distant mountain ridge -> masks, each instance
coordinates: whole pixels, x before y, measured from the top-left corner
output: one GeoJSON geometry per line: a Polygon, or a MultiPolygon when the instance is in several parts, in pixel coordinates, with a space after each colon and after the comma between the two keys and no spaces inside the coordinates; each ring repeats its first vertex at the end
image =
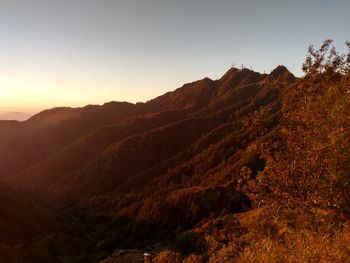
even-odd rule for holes
{"type": "Polygon", "coordinates": [[[80,108],[56,108],[38,113],[24,122],[0,122],[0,178],[10,184],[68,207],[74,207],[74,211],[83,211],[88,214],[81,217],[85,224],[95,224],[88,218],[102,218],[109,223],[97,231],[88,234],[98,241],[101,250],[110,253],[119,246],[137,248],[163,241],[176,233],[190,230],[196,225],[210,218],[230,212],[245,211],[250,205],[247,197],[235,190],[242,167],[247,166],[253,171],[252,177],[264,167],[264,163],[250,147],[265,135],[246,125],[256,111],[263,109],[267,114],[264,121],[267,131],[272,132],[279,122],[280,104],[279,94],[281,85],[293,85],[297,79],[284,67],[280,66],[269,74],[261,74],[248,69],[231,68],[221,78],[214,80],[207,78],[183,85],[182,87],[144,103],[110,102],[101,106],[91,105],[80,108]]]}
{"type": "Polygon", "coordinates": [[[9,120],[24,121],[29,119],[33,114],[26,113],[22,112],[8,112],[4,113],[1,113],[0,116],[0,120],[9,120]]]}
{"type": "MultiPolygon", "coordinates": [[[[187,84],[173,92],[169,92],[145,103],[134,104],[123,102],[113,102],[107,103],[102,106],[91,105],[81,108],[56,108],[38,113],[25,122],[20,124],[7,124],[7,129],[0,127],[0,135],[7,135],[14,140],[11,144],[11,148],[18,143],[16,133],[20,135],[21,141],[25,138],[28,140],[27,147],[32,148],[36,148],[36,153],[31,154],[32,161],[47,154],[52,151],[56,151],[77,139],[83,135],[86,135],[97,128],[110,125],[118,121],[135,116],[141,116],[168,111],[180,110],[184,113],[183,117],[189,115],[199,116],[204,112],[208,113],[217,111],[221,108],[228,107],[234,103],[239,105],[248,98],[258,91],[259,85],[271,77],[276,78],[276,70],[279,69],[277,73],[290,81],[290,72],[285,68],[280,66],[268,76],[246,69],[241,70],[233,68],[228,71],[223,77],[218,80],[211,80],[207,78],[187,84]],[[30,140],[37,146],[30,146],[30,140]]],[[[15,165],[13,171],[21,169],[21,165],[15,165]]],[[[6,177],[12,174],[5,174],[6,168],[0,175],[6,177]]],[[[2,148],[7,149],[8,140],[2,148]]],[[[28,154],[28,150],[23,150],[19,151],[28,154]]],[[[18,156],[19,159],[28,159],[18,156]]],[[[7,158],[5,153],[2,158],[7,158]]]]}

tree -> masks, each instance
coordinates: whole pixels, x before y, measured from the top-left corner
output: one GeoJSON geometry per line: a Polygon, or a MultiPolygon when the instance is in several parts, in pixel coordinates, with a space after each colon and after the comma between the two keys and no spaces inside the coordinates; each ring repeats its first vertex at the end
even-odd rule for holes
{"type": "Polygon", "coordinates": [[[349,49],[348,55],[340,54],[332,46],[332,40],[326,40],[317,51],[310,45],[307,56],[302,68],[305,74],[295,85],[282,87],[282,119],[277,131],[268,141],[261,146],[261,157],[266,160],[265,169],[257,176],[258,190],[255,194],[256,200],[283,199],[295,199],[307,201],[323,206],[340,208],[349,198],[350,174],[349,176],[350,149],[350,42],[346,43],[349,49]]]}

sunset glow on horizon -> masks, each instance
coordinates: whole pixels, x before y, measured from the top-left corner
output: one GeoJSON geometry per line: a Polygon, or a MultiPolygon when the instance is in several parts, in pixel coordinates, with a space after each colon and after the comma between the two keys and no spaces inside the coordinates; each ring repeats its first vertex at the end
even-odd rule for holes
{"type": "Polygon", "coordinates": [[[155,1],[120,0],[116,1],[86,1],[2,0],[0,4],[0,113],[11,111],[24,111],[32,113],[48,108],[63,106],[79,107],[88,104],[102,104],[109,101],[125,101],[134,102],[145,101],[177,88],[188,82],[207,77],[214,79],[220,78],[233,64],[239,67],[242,63],[247,67],[260,72],[268,72],[280,64],[284,65],[294,74],[298,76],[302,74],[300,67],[305,57],[306,47],[311,44],[320,44],[324,39],[331,38],[335,40],[335,45],[341,47],[346,40],[350,39],[348,12],[350,8],[350,1],[340,0],[332,2],[324,1],[297,1],[283,2],[271,0],[267,1],[155,1]],[[250,13],[255,15],[247,17],[250,13]]]}
{"type": "MultiPolygon", "coordinates": [[[[138,102],[137,98],[140,98],[142,94],[131,94],[121,89],[117,94],[112,94],[113,91],[106,94],[102,92],[96,92],[96,88],[101,88],[101,90],[112,89],[108,84],[103,84],[97,83],[93,80],[89,83],[86,81],[62,81],[54,79],[47,80],[33,76],[22,74],[24,75],[0,75],[0,112],[13,111],[13,109],[18,109],[28,111],[31,113],[39,111],[43,109],[62,106],[79,107],[89,104],[101,104],[115,99],[121,101],[138,102]]],[[[143,98],[147,99],[147,94],[143,94],[143,98]]],[[[120,86],[125,86],[122,82],[120,86]]]]}

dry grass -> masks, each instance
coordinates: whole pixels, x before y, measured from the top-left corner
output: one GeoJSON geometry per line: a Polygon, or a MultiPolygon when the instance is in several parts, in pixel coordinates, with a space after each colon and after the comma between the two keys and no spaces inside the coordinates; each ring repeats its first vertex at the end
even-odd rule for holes
{"type": "Polygon", "coordinates": [[[243,213],[227,216],[203,225],[196,230],[200,234],[205,235],[207,246],[204,254],[186,259],[182,257],[180,261],[179,255],[169,251],[159,255],[164,261],[157,262],[198,262],[221,263],[292,263],[296,262],[325,263],[350,263],[350,220],[346,223],[338,217],[337,213],[330,209],[312,208],[305,206],[301,203],[294,203],[290,204],[266,206],[243,213]]]}
{"type": "Polygon", "coordinates": [[[278,262],[318,262],[322,263],[335,262],[350,262],[350,233],[344,230],[334,233],[332,236],[324,235],[308,231],[302,231],[297,233],[287,234],[283,242],[281,242],[270,237],[264,239],[259,242],[253,244],[244,250],[237,258],[237,262],[242,263],[257,262],[262,263],[267,262],[271,263],[278,262]]]}
{"type": "Polygon", "coordinates": [[[152,263],[181,263],[182,261],[181,255],[178,253],[169,250],[165,250],[161,252],[152,259],[152,263]]]}
{"type": "Polygon", "coordinates": [[[336,215],[331,211],[316,209],[303,209],[301,204],[299,207],[278,207],[267,207],[263,209],[258,209],[237,215],[239,226],[247,231],[241,236],[232,238],[229,242],[221,246],[215,241],[213,237],[207,238],[209,246],[213,250],[209,251],[210,257],[209,262],[214,263],[224,263],[228,262],[247,263],[267,263],[318,262],[322,263],[335,262],[339,262],[343,263],[350,262],[350,224],[335,223],[335,219],[336,215]]]}

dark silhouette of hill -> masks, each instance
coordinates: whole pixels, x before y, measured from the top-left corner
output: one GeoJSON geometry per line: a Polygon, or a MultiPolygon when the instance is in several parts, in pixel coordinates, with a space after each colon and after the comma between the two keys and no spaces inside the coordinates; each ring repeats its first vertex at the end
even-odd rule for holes
{"type": "Polygon", "coordinates": [[[20,121],[24,121],[28,119],[33,115],[31,114],[30,114],[22,112],[8,112],[0,114],[0,120],[11,120],[20,121]]]}
{"type": "Polygon", "coordinates": [[[166,240],[176,233],[188,230],[204,220],[233,212],[245,211],[250,205],[248,198],[234,187],[240,179],[241,168],[247,166],[253,171],[253,175],[264,168],[264,163],[250,147],[264,136],[264,132],[246,126],[254,112],[264,109],[268,113],[265,117],[266,132],[271,132],[278,123],[280,83],[291,84],[297,79],[285,68],[279,65],[270,75],[262,74],[246,69],[231,69],[218,80],[204,79],[187,84],[180,88],[144,103],[109,102],[101,106],[90,105],[82,108],[57,108],[44,111],[23,122],[0,121],[0,176],[8,183],[47,199],[74,207],[75,211],[84,210],[80,224],[94,225],[100,220],[107,223],[98,231],[92,231],[89,235],[100,244],[101,251],[111,252],[119,246],[139,247],[166,240]],[[125,238],[127,228],[131,234],[125,238]]]}
{"type": "Polygon", "coordinates": [[[5,121],[0,121],[0,146],[2,153],[0,157],[0,164],[2,168],[0,172],[0,177],[6,177],[30,166],[55,152],[60,151],[63,147],[76,140],[82,136],[102,126],[110,124],[123,118],[137,114],[137,110],[133,104],[112,102],[101,106],[95,106],[91,105],[83,108],[56,108],[51,110],[47,110],[35,115],[28,120],[23,122],[5,121]]]}
{"type": "Polygon", "coordinates": [[[223,258],[229,262],[271,261],[292,262],[346,262],[349,257],[349,188],[350,146],[349,55],[339,55],[327,39],[318,51],[311,47],[303,67],[306,76],[297,79],[281,64],[269,74],[261,74],[248,69],[231,68],[220,79],[212,80],[207,78],[190,83],[145,103],[110,102],[101,106],[91,105],[81,108],[57,108],[44,111],[23,122],[13,121],[0,121],[0,204],[3,209],[0,213],[0,262],[100,262],[118,262],[124,258],[141,260],[143,251],[159,253],[153,262],[179,262],[188,256],[184,262],[221,262],[223,258]]]}
{"type": "MultiPolygon", "coordinates": [[[[61,142],[60,146],[65,150],[55,152],[55,154],[31,167],[18,177],[23,178],[29,178],[31,184],[38,183],[47,189],[46,183],[53,187],[53,182],[65,178],[77,178],[78,175],[71,176],[70,173],[78,174],[79,170],[85,171],[84,178],[79,178],[80,183],[78,187],[84,185],[84,180],[92,184],[95,192],[99,188],[97,180],[101,181],[101,185],[108,181],[108,186],[112,190],[124,180],[155,166],[183,154],[186,160],[190,157],[184,155],[191,147],[195,143],[218,127],[226,123],[238,126],[240,118],[273,100],[277,92],[265,83],[267,76],[247,70],[240,70],[232,69],[217,81],[206,79],[185,85],[176,91],[169,93],[143,104],[129,106],[135,108],[132,114],[140,116],[121,120],[113,125],[103,127],[89,134],[78,126],[74,130],[86,136],[64,148],[61,142]],[[105,179],[100,179],[110,173],[112,181],[105,179]],[[152,113],[152,108],[159,108],[161,113],[152,113]],[[91,179],[87,180],[87,175],[91,173],[91,179]],[[68,168],[70,162],[73,169],[68,168]],[[95,176],[96,172],[103,175],[95,176]],[[126,175],[125,179],[120,178],[126,175]],[[95,167],[94,169],[86,167],[95,167]]],[[[31,122],[47,122],[48,114],[60,123],[62,118],[74,119],[81,109],[57,109],[52,111],[44,112],[30,119],[31,122]]],[[[66,133],[58,136],[59,141],[73,138],[66,133]]],[[[58,192],[62,191],[61,187],[56,187],[58,192]]],[[[82,124],[85,119],[79,119],[82,124]]],[[[74,188],[76,193],[76,185],[72,184],[74,188]]],[[[194,156],[195,152],[189,155],[194,156]]],[[[62,124],[66,128],[66,123],[62,124]]],[[[109,120],[102,123],[108,123],[109,120]]]]}

